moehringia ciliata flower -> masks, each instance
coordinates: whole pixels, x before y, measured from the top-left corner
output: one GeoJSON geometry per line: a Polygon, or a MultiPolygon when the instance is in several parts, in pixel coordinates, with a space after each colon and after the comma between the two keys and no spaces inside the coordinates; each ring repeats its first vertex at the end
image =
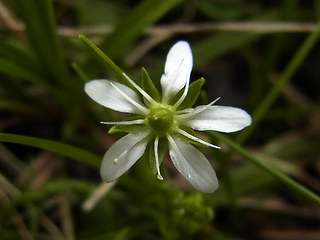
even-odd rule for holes
{"type": "Polygon", "coordinates": [[[158,179],[163,180],[160,169],[159,148],[159,142],[164,140],[168,145],[170,158],[177,169],[194,188],[206,193],[214,192],[218,186],[218,179],[211,165],[204,155],[190,143],[195,143],[214,148],[221,148],[196,137],[190,129],[201,131],[211,130],[228,133],[238,131],[250,125],[251,121],[250,115],[242,109],[231,107],[213,105],[219,98],[206,105],[185,109],[178,109],[188,95],[190,76],[193,65],[193,58],[189,44],[185,41],[178,41],[170,50],[167,56],[164,72],[161,78],[162,95],[159,102],[154,99],[124,73],[123,74],[132,85],[135,90],[118,82],[107,80],[92,80],[85,85],[85,92],[96,102],[112,110],[131,114],[135,116],[134,120],[128,120],[117,122],[102,122],[102,124],[139,126],[139,131],[130,132],[112,145],[104,155],[100,172],[103,180],[107,182],[113,181],[126,172],[145,152],[148,144],[152,144],[152,149],[154,153],[155,165],[158,179]],[[181,96],[177,98],[179,92],[181,96]]]}

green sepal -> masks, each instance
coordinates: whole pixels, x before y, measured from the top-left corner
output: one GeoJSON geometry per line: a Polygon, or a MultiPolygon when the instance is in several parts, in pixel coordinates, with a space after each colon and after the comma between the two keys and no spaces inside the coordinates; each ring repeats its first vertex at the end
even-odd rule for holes
{"type": "MultiPolygon", "coordinates": [[[[109,134],[120,133],[140,133],[145,131],[148,130],[147,126],[143,123],[141,124],[132,124],[126,125],[116,124],[111,127],[110,128],[108,131],[109,134]]],[[[141,119],[141,117],[136,115],[135,115],[122,120],[125,121],[132,121],[141,119]]],[[[121,122],[120,120],[119,123],[121,122]]]]}
{"type": "MultiPolygon", "coordinates": [[[[195,141],[184,136],[180,134],[179,133],[179,137],[184,141],[195,145],[201,147],[205,147],[207,148],[208,146],[201,143],[195,141]]],[[[195,137],[199,138],[194,130],[189,127],[180,125],[179,127],[183,130],[191,135],[195,136],[195,137]]],[[[205,141],[207,140],[201,139],[205,141]]]]}
{"type": "MultiPolygon", "coordinates": [[[[190,84],[187,96],[186,97],[183,102],[182,102],[178,108],[178,110],[180,110],[190,108],[193,106],[200,94],[202,86],[204,85],[205,81],[206,80],[202,77],[201,77],[190,84]]],[[[176,102],[181,96],[184,90],[183,88],[177,95],[174,99],[174,102],[176,102]]]]}
{"type": "Polygon", "coordinates": [[[83,35],[80,34],[78,37],[82,41],[88,46],[103,60],[107,67],[109,71],[111,71],[118,81],[136,91],[136,90],[125,75],[124,76],[124,71],[113,62],[106,54],[91,41],[83,35]]]}
{"type": "MultiPolygon", "coordinates": [[[[150,77],[148,73],[144,67],[141,68],[142,78],[142,87],[155,101],[159,101],[160,99],[160,95],[158,91],[150,77]]],[[[144,101],[147,102],[146,104],[150,103],[147,101],[144,101]]]]}
{"type": "MultiPolygon", "coordinates": [[[[157,175],[156,162],[155,158],[154,145],[154,141],[151,141],[148,145],[147,149],[147,153],[149,158],[149,161],[153,174],[157,175]]],[[[167,153],[168,146],[166,138],[161,138],[159,139],[158,152],[159,160],[159,164],[160,166],[164,158],[166,151],[167,153]]]]}
{"type": "Polygon", "coordinates": [[[139,133],[147,131],[149,129],[143,124],[134,124],[130,125],[115,125],[110,128],[108,132],[109,134],[120,133],[139,133]]]}

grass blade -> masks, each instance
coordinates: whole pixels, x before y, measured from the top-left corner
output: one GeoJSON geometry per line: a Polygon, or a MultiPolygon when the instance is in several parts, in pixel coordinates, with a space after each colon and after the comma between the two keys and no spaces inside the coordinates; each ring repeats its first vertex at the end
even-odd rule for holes
{"type": "Polygon", "coordinates": [[[0,133],[0,142],[5,142],[12,143],[21,144],[46,150],[65,156],[86,164],[87,165],[95,168],[99,168],[100,164],[102,158],[99,156],[87,151],[70,145],[55,141],[39,138],[20,135],[5,133],[0,133]]]}
{"type": "Polygon", "coordinates": [[[242,143],[247,139],[261,121],[277,98],[280,94],[286,85],[292,78],[292,77],[306,58],[308,54],[317,42],[320,34],[320,21],[315,31],[310,34],[295,54],[291,60],[288,64],[284,71],[270,91],[269,91],[252,116],[253,122],[251,126],[243,131],[239,136],[238,141],[242,143]]]}
{"type": "Polygon", "coordinates": [[[116,27],[112,34],[108,36],[104,43],[100,46],[113,60],[123,55],[139,36],[143,31],[147,27],[159,19],[168,12],[174,7],[178,5],[183,0],[145,0],[130,12],[116,27]]]}
{"type": "Polygon", "coordinates": [[[51,84],[63,86],[67,85],[67,72],[62,50],[58,36],[56,32],[55,19],[52,1],[46,0],[19,0],[16,4],[23,19],[26,25],[26,28],[30,42],[37,54],[40,62],[48,77],[43,79],[45,81],[52,81],[51,84]]]}
{"type": "Polygon", "coordinates": [[[278,180],[280,181],[300,195],[318,205],[320,205],[320,197],[299,183],[289,177],[274,167],[260,160],[254,156],[248,151],[243,148],[238,144],[222,134],[215,132],[210,132],[210,135],[220,140],[224,143],[234,151],[238,153],[246,159],[252,163],[259,168],[270,174],[278,180]]]}

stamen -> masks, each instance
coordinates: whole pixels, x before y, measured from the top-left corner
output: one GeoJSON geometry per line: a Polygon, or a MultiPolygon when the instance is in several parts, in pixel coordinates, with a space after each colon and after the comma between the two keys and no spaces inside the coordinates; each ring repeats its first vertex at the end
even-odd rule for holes
{"type": "Polygon", "coordinates": [[[190,113],[194,111],[194,109],[192,108],[187,108],[189,109],[184,109],[176,111],[175,113],[176,115],[180,115],[190,113]]]}
{"type": "MultiPolygon", "coordinates": [[[[178,108],[183,101],[187,95],[189,88],[190,80],[191,79],[189,79],[186,84],[184,90],[183,94],[182,95],[179,99],[174,105],[175,108],[178,108]]],[[[188,77],[190,78],[190,76],[188,77]]]]}
{"type": "Polygon", "coordinates": [[[215,103],[221,98],[219,96],[218,98],[209,103],[209,104],[202,106],[199,107],[194,109],[194,111],[181,115],[177,116],[178,120],[180,120],[191,117],[202,112],[207,109],[215,103]]]}
{"type": "Polygon", "coordinates": [[[143,124],[144,122],[144,120],[142,119],[139,119],[135,120],[127,121],[111,122],[100,122],[101,124],[112,125],[124,125],[139,124],[143,124]]]}
{"type": "Polygon", "coordinates": [[[148,113],[148,109],[135,101],[131,98],[128,96],[116,86],[111,82],[109,83],[123,96],[132,104],[136,107],[142,112],[147,115],[148,113]]]}
{"type": "Polygon", "coordinates": [[[163,180],[165,179],[160,175],[157,175],[157,178],[162,181],[163,180]]]}
{"type": "Polygon", "coordinates": [[[130,80],[129,76],[125,75],[127,74],[123,72],[123,74],[132,85],[138,90],[140,94],[144,96],[151,104],[155,104],[157,103],[156,101],[152,99],[152,97],[139,86],[131,79],[130,80]]]}
{"type": "MultiPolygon", "coordinates": [[[[131,146],[131,149],[124,150],[119,156],[114,158],[113,163],[115,165],[117,165],[118,161],[120,161],[128,152],[129,151],[133,148],[131,146]]],[[[139,134],[142,136],[139,142],[143,140],[150,135],[150,131],[146,131],[146,132],[139,134]]]]}
{"type": "MultiPolygon", "coordinates": [[[[168,90],[167,92],[168,87],[165,87],[165,89],[163,89],[162,95],[163,93],[162,98],[162,103],[164,104],[168,104],[169,101],[168,96],[168,90]]],[[[162,76],[163,78],[163,75],[167,75],[165,72],[162,76]]]]}
{"type": "Polygon", "coordinates": [[[116,165],[117,165],[118,161],[129,151],[125,150],[127,151],[122,152],[119,157],[118,157],[113,160],[113,164],[116,165]]]}
{"type": "Polygon", "coordinates": [[[159,139],[160,138],[156,137],[154,143],[154,149],[155,157],[156,165],[156,169],[158,174],[157,177],[159,180],[163,180],[164,179],[161,174],[160,171],[159,157],[158,152],[159,139]]]}
{"type": "Polygon", "coordinates": [[[205,142],[205,141],[194,136],[188,133],[181,129],[179,129],[178,132],[179,133],[184,136],[192,140],[207,146],[212,147],[217,149],[221,149],[221,147],[214,145],[210,143],[205,142]]]}

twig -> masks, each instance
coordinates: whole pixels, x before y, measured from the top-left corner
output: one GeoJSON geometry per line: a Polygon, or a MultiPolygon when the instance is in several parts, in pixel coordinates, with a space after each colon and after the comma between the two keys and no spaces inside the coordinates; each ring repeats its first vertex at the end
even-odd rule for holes
{"type": "Polygon", "coordinates": [[[27,165],[24,163],[19,159],[2,144],[0,144],[0,161],[3,166],[12,173],[19,175],[22,172],[27,169],[27,165]]]}
{"type": "MultiPolygon", "coordinates": [[[[0,173],[0,197],[4,199],[6,202],[10,202],[13,197],[13,199],[16,197],[21,194],[20,190],[17,188],[2,175],[0,173]]],[[[12,209],[12,213],[10,217],[12,222],[15,226],[19,234],[21,235],[22,239],[30,240],[34,239],[32,235],[20,214],[14,209],[12,209]]],[[[45,213],[39,208],[38,209],[39,213],[40,211],[41,217],[41,225],[49,232],[51,236],[57,237],[53,239],[65,240],[64,236],[63,235],[59,230],[58,228],[49,217],[47,217],[45,213]]]]}
{"type": "MultiPolygon", "coordinates": [[[[248,32],[267,33],[286,32],[297,33],[310,32],[314,31],[316,27],[315,23],[284,22],[283,22],[230,22],[196,23],[174,24],[153,26],[145,30],[145,34],[150,35],[163,35],[161,34],[170,35],[180,34],[197,33],[208,33],[218,31],[235,31],[248,32]]],[[[95,26],[79,28],[63,26],[58,27],[58,32],[61,36],[72,37],[77,37],[80,33],[88,36],[109,34],[113,31],[113,27],[109,25],[105,25],[103,26],[95,26]]],[[[24,25],[16,20],[13,22],[7,19],[4,26],[15,32],[24,32],[25,29],[24,25]]],[[[7,15],[2,16],[1,5],[0,6],[0,19],[7,15]]]]}
{"type": "MultiPolygon", "coordinates": [[[[145,34],[152,35],[173,35],[177,34],[200,33],[208,33],[218,31],[238,31],[264,33],[287,32],[297,33],[300,32],[310,32],[315,30],[317,24],[311,23],[285,22],[225,22],[223,23],[214,23],[178,24],[164,25],[154,26],[146,29],[145,34]]],[[[64,36],[70,36],[70,37],[79,35],[79,33],[87,35],[98,35],[111,33],[114,29],[110,26],[96,26],[88,28],[81,28],[59,27],[59,33],[64,36]]]]}
{"type": "Polygon", "coordinates": [[[142,42],[127,56],[125,61],[127,66],[132,66],[143,56],[151,49],[156,45],[165,40],[169,38],[170,38],[171,34],[167,33],[163,33],[165,34],[160,34],[152,36],[148,38],[144,41],[142,42]]]}
{"type": "Polygon", "coordinates": [[[70,205],[69,201],[66,197],[63,197],[59,198],[59,199],[61,223],[61,227],[64,233],[66,240],[73,240],[75,239],[74,228],[70,211],[70,205]]]}
{"type": "Polygon", "coordinates": [[[154,26],[146,29],[145,33],[151,37],[141,44],[126,58],[126,62],[128,66],[132,66],[147,52],[157,44],[177,34],[205,33],[208,33],[218,31],[238,31],[262,33],[291,32],[309,32],[315,29],[316,25],[312,23],[298,23],[290,22],[284,23],[276,22],[272,23],[264,22],[228,22],[224,23],[209,23],[187,24],[178,24],[158,26],[154,26]]]}
{"type": "Polygon", "coordinates": [[[240,199],[239,203],[239,207],[249,209],[253,209],[262,211],[266,212],[270,212],[278,214],[282,214],[284,215],[297,217],[305,219],[313,220],[318,221],[320,220],[320,212],[319,208],[310,206],[306,207],[291,205],[284,200],[282,200],[276,197],[269,198],[265,199],[261,199],[252,197],[244,197],[240,199]]]}
{"type": "Polygon", "coordinates": [[[67,240],[66,239],[60,230],[50,218],[48,217],[40,210],[41,216],[41,225],[49,232],[50,236],[54,236],[55,238],[53,239],[65,240],[67,240]]]}
{"type": "MultiPolygon", "coordinates": [[[[10,218],[16,229],[16,230],[21,237],[23,239],[28,240],[32,240],[34,239],[31,233],[20,214],[14,209],[12,209],[11,212],[10,218]]],[[[10,199],[7,193],[1,188],[0,189],[0,198],[2,198],[6,202],[10,202],[10,199]]]]}
{"type": "Polygon", "coordinates": [[[243,31],[263,33],[286,32],[307,32],[314,31],[316,27],[316,24],[312,23],[285,22],[284,22],[222,22],[218,23],[208,23],[186,24],[177,24],[165,26],[155,26],[148,29],[146,33],[151,34],[168,33],[168,32],[176,34],[187,33],[213,32],[216,31],[243,31]]]}
{"type": "Polygon", "coordinates": [[[14,31],[21,31],[21,28],[23,28],[23,24],[21,23],[17,20],[15,18],[11,12],[6,5],[1,2],[0,3],[0,19],[3,23],[4,26],[14,31]]]}
{"type": "Polygon", "coordinates": [[[109,183],[105,183],[105,182],[100,184],[87,199],[83,202],[82,207],[83,211],[87,212],[91,211],[102,198],[113,188],[116,183],[116,181],[109,183]]]}

